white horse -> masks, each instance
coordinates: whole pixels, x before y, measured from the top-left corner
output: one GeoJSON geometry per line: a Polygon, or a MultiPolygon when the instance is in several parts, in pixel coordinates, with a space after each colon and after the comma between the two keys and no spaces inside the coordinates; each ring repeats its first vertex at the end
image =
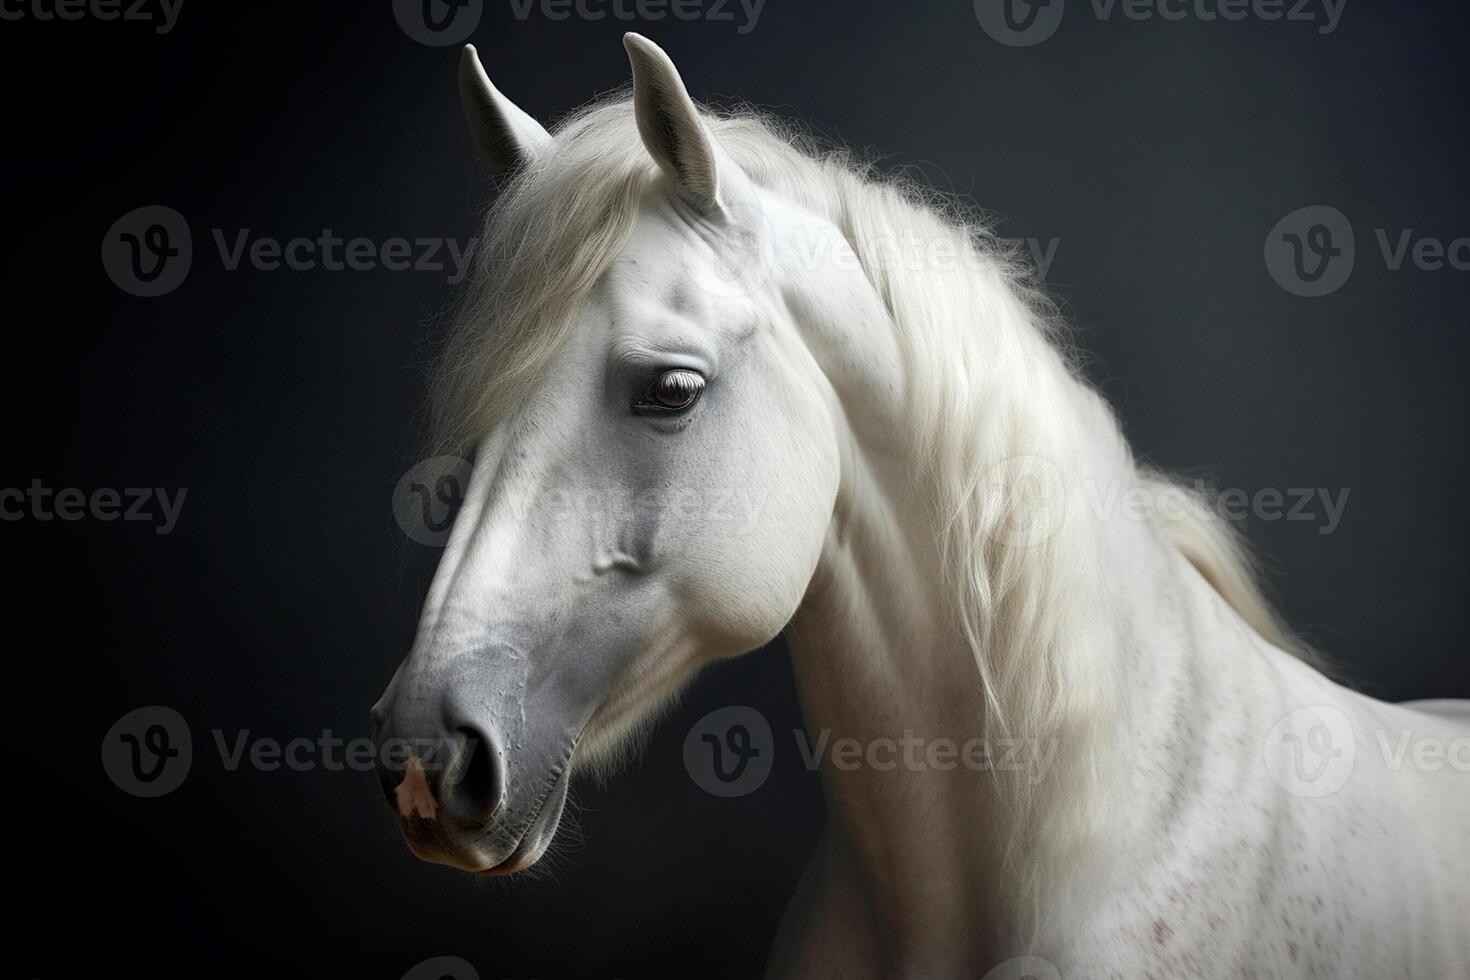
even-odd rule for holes
{"type": "Polygon", "coordinates": [[[414,647],[373,712],[380,739],[420,745],[381,775],[408,842],[419,856],[481,874],[509,874],[536,863],[556,833],[570,774],[614,761],[705,662],[758,648],[785,630],[812,740],[856,739],[858,765],[824,756],[827,831],[784,920],[769,972],[790,977],[1470,977],[1470,701],[1415,708],[1376,702],[1327,680],[1275,621],[1230,533],[1189,495],[1135,464],[1110,410],[1069,365],[1052,312],[1009,250],[943,202],[867,172],[763,118],[699,111],[665,53],[629,34],[634,93],[583,109],[550,133],[496,91],[470,48],[461,67],[462,96],[485,165],[508,180],[485,226],[476,276],[433,389],[442,445],[474,455],[473,476],[428,596],[414,647]],[[755,522],[731,519],[730,499],[759,503],[755,522]]]}

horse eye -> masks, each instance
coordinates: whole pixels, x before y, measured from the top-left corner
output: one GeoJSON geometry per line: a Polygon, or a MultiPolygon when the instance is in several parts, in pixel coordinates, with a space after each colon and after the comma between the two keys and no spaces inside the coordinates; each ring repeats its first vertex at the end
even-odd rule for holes
{"type": "Polygon", "coordinates": [[[705,379],[697,372],[685,368],[663,372],[634,404],[634,411],[640,414],[677,414],[687,411],[696,403],[705,385],[705,379]]]}

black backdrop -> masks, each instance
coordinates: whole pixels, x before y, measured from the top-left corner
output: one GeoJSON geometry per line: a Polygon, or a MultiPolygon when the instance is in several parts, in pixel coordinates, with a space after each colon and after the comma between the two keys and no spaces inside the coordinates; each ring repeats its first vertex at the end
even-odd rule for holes
{"type": "MultiPolygon", "coordinates": [[[[491,188],[477,173],[455,98],[455,49],[417,43],[385,2],[185,4],[166,34],[158,22],[45,19],[51,0],[5,0],[0,35],[5,94],[4,488],[188,488],[170,534],[145,521],[43,520],[31,509],[0,526],[6,556],[10,873],[23,975],[347,975],[395,978],[430,955],[461,955],[485,977],[753,976],[821,819],[816,780],[787,752],[761,791],[729,801],[700,792],[682,767],[682,737],[697,718],[726,703],[755,705],[780,733],[800,724],[780,645],[704,675],[629,772],[605,788],[577,785],[581,837],[539,881],[485,882],[419,863],[407,854],[367,772],[226,770],[214,739],[364,736],[368,710],[407,647],[435,552],[406,541],[389,511],[395,481],[416,459],[425,348],[455,290],[445,271],[226,269],[212,230],[274,237],[470,238],[491,188]],[[125,713],[145,704],[174,707],[193,731],[194,764],[180,789],[152,800],[122,793],[98,761],[103,734],[125,713]],[[112,282],[100,258],[104,237],[123,214],[155,203],[174,207],[193,231],[189,276],[166,296],[132,296],[112,282]]],[[[1336,27],[1289,20],[1132,19],[1074,0],[1054,37],[1024,48],[989,37],[970,3],[770,2],[753,26],[737,4],[699,20],[556,17],[560,8],[489,0],[471,37],[501,88],[545,121],[627,80],[620,32],[637,28],[668,48],[700,99],[741,98],[785,112],[1004,215],[1003,234],[1058,243],[1048,278],[1142,457],[1245,490],[1306,487],[1351,492],[1339,523],[1252,519],[1245,530],[1267,555],[1286,612],[1378,696],[1470,696],[1464,645],[1466,271],[1387,265],[1372,230],[1452,241],[1470,235],[1464,3],[1349,0],[1336,27]],[[1356,267],[1340,289],[1313,299],[1278,286],[1262,260],[1267,234],[1281,217],[1313,203],[1339,208],[1356,230],[1356,267]]]]}

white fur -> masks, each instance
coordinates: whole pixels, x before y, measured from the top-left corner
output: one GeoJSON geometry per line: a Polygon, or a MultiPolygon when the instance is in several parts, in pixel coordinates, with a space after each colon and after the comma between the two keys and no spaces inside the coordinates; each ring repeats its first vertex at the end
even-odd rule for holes
{"type": "MultiPolygon", "coordinates": [[[[677,76],[640,79],[638,104],[615,98],[572,116],[518,170],[487,220],[477,275],[435,381],[435,419],[444,448],[480,447],[474,494],[431,592],[415,656],[428,663],[445,644],[447,608],[461,649],[508,618],[545,624],[574,609],[604,639],[622,588],[657,589],[646,607],[660,641],[618,672],[576,744],[574,766],[609,758],[706,658],[753,648],[786,622],[808,730],[867,742],[913,732],[931,740],[1022,739],[1057,750],[1045,779],[1024,772],[823,770],[829,827],[772,955],[774,975],[980,977],[1021,953],[1041,956],[1067,977],[1304,976],[1470,976],[1470,773],[1389,771],[1374,740],[1378,730],[1451,740],[1470,733],[1465,721],[1380,703],[1340,688],[1300,657],[1262,598],[1237,543],[1217,524],[1152,511],[1141,521],[1089,507],[1085,485],[1160,494],[1167,484],[1134,463],[1109,409],[1070,367],[1057,319],[1017,260],[970,214],[905,184],[875,178],[842,153],[819,153],[791,131],[755,115],[694,114],[677,76]],[[648,474],[701,491],[733,486],[767,502],[760,524],[736,533],[690,515],[664,514],[646,540],[618,521],[567,519],[528,531],[511,504],[570,482],[625,496],[648,474]],[[706,400],[682,426],[649,438],[619,417],[620,397],[597,398],[619,353],[660,347],[705,351],[715,363],[706,400]],[[1358,766],[1342,789],[1320,800],[1287,794],[1262,759],[1273,727],[1297,707],[1339,708],[1358,740],[1358,766]]],[[[671,73],[646,41],[632,40],[635,69],[671,73]]],[[[532,699],[530,681],[505,696],[532,699]]]]}

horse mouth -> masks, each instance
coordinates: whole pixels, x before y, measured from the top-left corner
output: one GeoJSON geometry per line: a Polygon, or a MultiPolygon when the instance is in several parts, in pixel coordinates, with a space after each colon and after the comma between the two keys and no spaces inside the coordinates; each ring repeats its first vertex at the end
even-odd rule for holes
{"type": "Polygon", "coordinates": [[[478,875],[498,877],[512,875],[531,867],[542,857],[556,835],[565,805],[570,779],[570,767],[564,767],[558,779],[529,822],[516,845],[508,856],[496,864],[473,872],[478,875]]]}

